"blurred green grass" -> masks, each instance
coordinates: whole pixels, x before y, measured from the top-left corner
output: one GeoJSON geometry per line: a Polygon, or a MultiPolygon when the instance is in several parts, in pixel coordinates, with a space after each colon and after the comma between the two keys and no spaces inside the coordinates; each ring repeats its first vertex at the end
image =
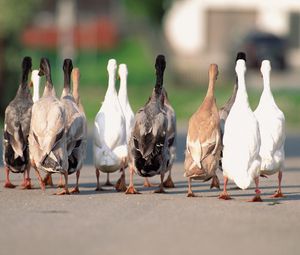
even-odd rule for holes
{"type": "MultiPolygon", "coordinates": [[[[155,75],[154,64],[155,58],[146,42],[141,39],[133,38],[127,38],[120,43],[118,47],[112,50],[106,51],[79,51],[73,62],[74,66],[80,67],[81,76],[80,89],[81,99],[85,109],[88,120],[91,124],[96,114],[101,106],[105,93],[107,85],[107,72],[106,68],[107,62],[110,58],[115,58],[119,64],[126,63],[129,71],[128,80],[128,94],[131,105],[134,111],[136,111],[145,104],[152,91],[153,86],[155,82],[155,75]]],[[[199,106],[205,97],[207,84],[174,84],[167,66],[165,77],[165,86],[169,94],[169,98],[176,112],[178,121],[183,123],[187,121],[192,114],[199,106]]],[[[273,90],[273,92],[276,102],[285,114],[288,130],[299,132],[300,122],[300,114],[297,113],[300,108],[300,94],[298,90],[284,89],[273,90]]],[[[49,57],[52,67],[53,81],[57,92],[57,96],[61,94],[63,83],[62,60],[58,60],[57,53],[52,51],[25,49],[23,55],[30,55],[33,59],[33,64],[34,68],[38,68],[40,57],[45,56],[49,57]]],[[[215,90],[218,107],[221,107],[228,99],[232,93],[233,85],[233,81],[223,85],[219,79],[215,90]]],[[[253,111],[258,104],[261,91],[253,89],[248,89],[249,99],[253,111]]],[[[117,89],[119,82],[117,81],[117,89]]]]}

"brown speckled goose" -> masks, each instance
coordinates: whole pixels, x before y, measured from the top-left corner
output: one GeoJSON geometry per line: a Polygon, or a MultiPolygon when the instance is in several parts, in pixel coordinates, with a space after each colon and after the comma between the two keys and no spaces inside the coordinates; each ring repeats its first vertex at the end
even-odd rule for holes
{"type": "Polygon", "coordinates": [[[3,159],[6,175],[6,180],[4,186],[6,188],[15,188],[16,186],[12,184],[9,178],[9,172],[20,173],[24,173],[24,179],[22,185],[25,189],[31,189],[30,174],[29,176],[30,168],[28,137],[30,128],[31,112],[33,103],[27,81],[29,73],[31,70],[32,62],[30,57],[24,57],[22,64],[22,74],[21,83],[14,99],[10,102],[5,111],[3,139],[3,159]]]}
{"type": "Polygon", "coordinates": [[[44,190],[45,186],[41,178],[39,170],[43,170],[47,173],[60,173],[64,175],[65,179],[65,188],[63,192],[55,193],[59,195],[64,194],[69,194],[68,187],[68,156],[67,152],[65,128],[66,128],[66,114],[65,109],[61,102],[57,99],[54,87],[53,86],[51,76],[51,71],[49,61],[47,58],[42,58],[40,64],[39,75],[41,76],[46,75],[46,83],[43,95],[32,107],[32,113],[30,133],[29,137],[30,155],[32,165],[36,171],[42,189],[44,190]]]}
{"type": "Polygon", "coordinates": [[[129,144],[129,158],[130,180],[130,184],[125,194],[136,194],[138,193],[134,187],[133,180],[133,174],[135,172],[144,177],[151,177],[155,175],[161,175],[161,183],[160,188],[155,192],[160,193],[164,192],[163,185],[163,181],[164,175],[168,168],[169,156],[167,133],[168,120],[165,112],[162,92],[163,84],[163,76],[166,64],[164,55],[157,56],[155,65],[157,78],[155,87],[149,100],[136,114],[131,138],[129,144]]]}
{"type": "Polygon", "coordinates": [[[215,170],[217,170],[219,159],[220,159],[221,145],[220,122],[218,110],[214,94],[214,88],[218,73],[218,66],[215,64],[211,64],[209,70],[209,83],[207,93],[205,98],[198,110],[193,114],[189,121],[184,167],[185,169],[185,175],[188,179],[188,197],[193,197],[195,196],[191,188],[191,179],[197,179],[207,181],[212,178],[216,178],[215,170]]]}

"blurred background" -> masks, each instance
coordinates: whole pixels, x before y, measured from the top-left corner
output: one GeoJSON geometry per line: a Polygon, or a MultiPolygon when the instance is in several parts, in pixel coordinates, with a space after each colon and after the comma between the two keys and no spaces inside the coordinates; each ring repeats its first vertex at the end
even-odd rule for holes
{"type": "Polygon", "coordinates": [[[159,0],[144,1],[136,0],[0,0],[0,104],[2,121],[5,108],[16,92],[19,83],[22,57],[26,55],[33,57],[33,68],[38,68],[40,58],[44,56],[49,57],[52,68],[53,82],[59,96],[63,85],[62,61],[65,57],[72,58],[75,66],[81,69],[81,96],[89,121],[92,122],[103,100],[107,84],[106,62],[111,58],[115,58],[118,63],[127,63],[129,71],[128,82],[129,98],[134,111],[138,110],[148,99],[155,81],[154,63],[156,55],[161,53],[166,55],[167,65],[165,83],[171,101],[176,111],[179,123],[185,123],[201,103],[205,95],[207,86],[207,71],[210,63],[217,63],[220,71],[216,88],[217,103],[221,107],[231,95],[235,78],[234,66],[236,53],[244,50],[247,54],[247,82],[250,101],[253,111],[257,105],[262,89],[262,81],[259,69],[262,59],[270,59],[272,66],[271,80],[274,96],[279,106],[285,113],[289,132],[299,132],[300,122],[299,106],[300,102],[299,86],[300,82],[300,1],[282,0],[159,0]]]}

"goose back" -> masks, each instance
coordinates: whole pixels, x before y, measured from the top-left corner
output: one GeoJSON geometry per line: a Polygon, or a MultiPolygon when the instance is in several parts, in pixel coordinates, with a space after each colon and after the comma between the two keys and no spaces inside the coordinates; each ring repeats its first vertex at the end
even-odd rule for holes
{"type": "Polygon", "coordinates": [[[29,72],[31,71],[32,63],[30,57],[24,57],[22,64],[22,73],[21,82],[19,86],[18,90],[14,99],[10,102],[5,111],[4,128],[3,137],[4,135],[3,144],[3,160],[6,166],[8,166],[11,171],[16,172],[24,172],[26,168],[29,163],[29,158],[28,137],[30,128],[31,112],[33,103],[27,81],[28,81],[29,72]]]}
{"type": "Polygon", "coordinates": [[[214,88],[218,73],[218,65],[212,64],[209,69],[209,84],[206,96],[198,109],[192,116],[189,121],[188,132],[186,146],[186,150],[184,166],[185,170],[185,176],[204,180],[205,181],[213,177],[217,168],[220,156],[221,146],[220,123],[218,109],[215,101],[214,92],[214,88]]]}
{"type": "Polygon", "coordinates": [[[159,55],[156,60],[155,69],[156,67],[156,84],[151,96],[147,103],[137,112],[129,145],[129,153],[130,161],[133,167],[138,174],[144,177],[149,177],[166,172],[169,161],[169,155],[167,135],[168,120],[164,109],[162,93],[163,79],[163,75],[166,65],[164,56],[159,55]]]}

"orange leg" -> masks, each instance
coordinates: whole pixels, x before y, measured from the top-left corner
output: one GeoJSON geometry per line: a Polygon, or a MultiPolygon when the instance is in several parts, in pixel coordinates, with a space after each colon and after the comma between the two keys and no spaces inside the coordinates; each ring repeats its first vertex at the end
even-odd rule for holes
{"type": "Polygon", "coordinates": [[[170,188],[175,188],[175,186],[171,176],[171,170],[169,170],[169,174],[166,180],[167,181],[164,181],[163,185],[165,186],[163,187],[170,188]]]}
{"type": "Polygon", "coordinates": [[[282,177],[282,173],[281,169],[278,173],[278,189],[272,196],[272,198],[277,198],[284,197],[284,194],[283,196],[281,188],[282,177]]]}
{"type": "Polygon", "coordinates": [[[192,185],[191,186],[192,181],[191,177],[188,177],[188,190],[187,197],[196,197],[196,196],[193,192],[191,187],[192,185]]]}
{"type": "Polygon", "coordinates": [[[125,178],[125,171],[122,167],[121,171],[122,173],[120,177],[115,186],[116,191],[121,192],[121,191],[124,192],[127,190],[125,178]]]}
{"type": "Polygon", "coordinates": [[[69,192],[72,194],[76,194],[80,193],[79,188],[79,183],[80,171],[79,169],[76,173],[76,184],[74,188],[69,192]]]}
{"type": "Polygon", "coordinates": [[[12,189],[16,187],[16,185],[12,184],[9,177],[10,170],[9,169],[6,165],[5,167],[6,179],[4,186],[5,188],[9,188],[12,189]]]}
{"type": "Polygon", "coordinates": [[[27,168],[24,173],[24,180],[22,185],[23,187],[23,189],[32,189],[31,181],[30,176],[30,170],[31,166],[32,165],[28,164],[27,168]]]}
{"type": "Polygon", "coordinates": [[[164,180],[164,174],[161,174],[161,183],[158,190],[155,190],[154,193],[166,193],[164,189],[163,178],[164,180]]]}
{"type": "Polygon", "coordinates": [[[131,166],[130,169],[130,181],[129,186],[125,192],[125,194],[140,194],[134,187],[133,179],[134,171],[134,170],[131,166]]]}
{"type": "Polygon", "coordinates": [[[64,186],[63,180],[63,176],[61,173],[60,176],[59,182],[57,186],[57,188],[63,188],[64,186]]]}
{"type": "Polygon", "coordinates": [[[44,184],[47,186],[51,186],[52,187],[53,186],[52,175],[49,173],[47,173],[43,180],[44,184]]]}
{"type": "Polygon", "coordinates": [[[103,185],[108,186],[114,186],[110,181],[110,177],[109,179],[110,174],[108,173],[107,172],[107,176],[106,183],[103,185]]]}
{"type": "Polygon", "coordinates": [[[45,191],[45,185],[39,172],[34,162],[31,163],[31,164],[35,170],[35,172],[37,176],[40,186],[43,191],[45,191]]]}
{"type": "Polygon", "coordinates": [[[224,183],[223,192],[219,195],[219,199],[228,200],[232,199],[231,198],[227,191],[228,177],[224,176],[224,183]]]}
{"type": "Polygon", "coordinates": [[[146,177],[144,178],[144,182],[143,186],[146,187],[153,187],[154,185],[150,183],[149,179],[146,177]]]}
{"type": "Polygon", "coordinates": [[[55,195],[69,195],[70,193],[68,189],[68,173],[66,172],[64,173],[63,173],[65,180],[65,185],[62,191],[60,192],[56,192],[55,195]]]}
{"type": "Polygon", "coordinates": [[[256,195],[255,194],[254,198],[253,198],[248,202],[262,202],[262,200],[260,196],[261,192],[259,188],[259,177],[258,177],[254,178],[254,179],[256,187],[255,191],[256,195]]]}
{"type": "Polygon", "coordinates": [[[99,179],[100,175],[100,170],[98,169],[96,169],[96,175],[97,185],[95,191],[101,191],[104,189],[101,188],[99,179]]]}

